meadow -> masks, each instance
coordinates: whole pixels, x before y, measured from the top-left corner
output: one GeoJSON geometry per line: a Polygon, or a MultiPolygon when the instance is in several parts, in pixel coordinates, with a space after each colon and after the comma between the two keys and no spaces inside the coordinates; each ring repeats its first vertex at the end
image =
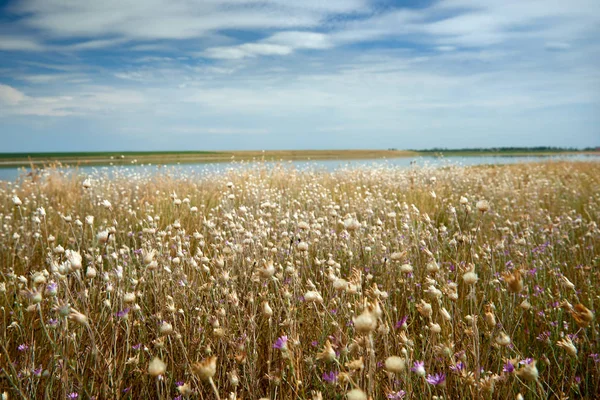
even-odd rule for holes
{"type": "Polygon", "coordinates": [[[87,176],[62,174],[60,168],[0,185],[0,390],[10,398],[96,399],[140,398],[259,399],[562,399],[595,398],[600,391],[600,338],[597,324],[600,256],[600,162],[550,162],[501,166],[414,168],[374,167],[325,171],[261,166],[190,177],[147,176],[128,171],[110,177],[97,173],[87,176]]]}

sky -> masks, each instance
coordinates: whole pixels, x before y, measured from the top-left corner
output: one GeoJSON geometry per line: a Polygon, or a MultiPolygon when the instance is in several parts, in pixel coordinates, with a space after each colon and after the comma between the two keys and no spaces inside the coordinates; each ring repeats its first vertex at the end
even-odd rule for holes
{"type": "Polygon", "coordinates": [[[0,152],[159,150],[402,149],[521,146],[553,146],[576,147],[600,146],[600,0],[101,0],[0,0],[0,152]]]}

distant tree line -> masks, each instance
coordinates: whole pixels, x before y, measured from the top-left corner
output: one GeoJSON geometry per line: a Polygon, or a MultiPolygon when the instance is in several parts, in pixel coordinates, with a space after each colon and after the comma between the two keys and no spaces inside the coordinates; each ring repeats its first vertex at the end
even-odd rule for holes
{"type": "Polygon", "coordinates": [[[428,153],[458,152],[495,152],[493,153],[502,152],[567,152],[582,151],[598,151],[600,147],[588,147],[581,149],[570,147],[540,146],[533,147],[503,147],[481,148],[464,148],[452,149],[435,147],[437,148],[413,150],[412,151],[428,153]]]}

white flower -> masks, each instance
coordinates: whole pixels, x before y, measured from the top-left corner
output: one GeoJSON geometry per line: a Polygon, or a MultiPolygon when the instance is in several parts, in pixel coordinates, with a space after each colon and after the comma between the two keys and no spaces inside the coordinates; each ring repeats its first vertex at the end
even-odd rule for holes
{"type": "Polygon", "coordinates": [[[166,365],[162,360],[157,357],[155,357],[150,363],[148,369],[148,373],[151,375],[156,377],[165,373],[166,369],[166,365]]]}
{"type": "Polygon", "coordinates": [[[374,314],[366,310],[362,314],[357,317],[353,318],[354,327],[357,332],[362,333],[368,333],[375,330],[377,326],[377,320],[374,314]]]}
{"type": "Polygon", "coordinates": [[[481,200],[476,203],[476,206],[479,211],[483,213],[488,211],[490,208],[489,202],[485,200],[481,200]]]}
{"type": "Polygon", "coordinates": [[[65,254],[66,254],[67,259],[69,262],[72,269],[77,270],[81,268],[82,266],[82,257],[79,253],[79,252],[71,250],[66,250],[65,254]]]}
{"type": "Polygon", "coordinates": [[[321,303],[323,302],[323,299],[321,295],[316,291],[309,291],[305,293],[304,298],[306,302],[310,302],[321,303]]]}
{"type": "Polygon", "coordinates": [[[389,372],[396,373],[400,373],[404,371],[406,367],[405,361],[403,358],[396,356],[389,356],[385,361],[385,367],[389,372]]]}

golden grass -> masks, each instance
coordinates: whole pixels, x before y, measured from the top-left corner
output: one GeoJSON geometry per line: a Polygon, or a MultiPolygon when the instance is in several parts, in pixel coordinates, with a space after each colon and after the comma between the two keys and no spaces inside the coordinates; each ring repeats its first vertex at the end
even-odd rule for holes
{"type": "Polygon", "coordinates": [[[203,176],[143,176],[133,172],[118,172],[110,178],[100,173],[87,177],[51,171],[40,179],[0,184],[0,305],[2,313],[0,352],[0,390],[15,398],[107,398],[338,399],[366,394],[373,399],[426,398],[466,399],[527,398],[592,398],[600,392],[600,340],[597,323],[599,269],[600,163],[559,162],[474,168],[358,168],[328,172],[259,166],[203,176]]]}

